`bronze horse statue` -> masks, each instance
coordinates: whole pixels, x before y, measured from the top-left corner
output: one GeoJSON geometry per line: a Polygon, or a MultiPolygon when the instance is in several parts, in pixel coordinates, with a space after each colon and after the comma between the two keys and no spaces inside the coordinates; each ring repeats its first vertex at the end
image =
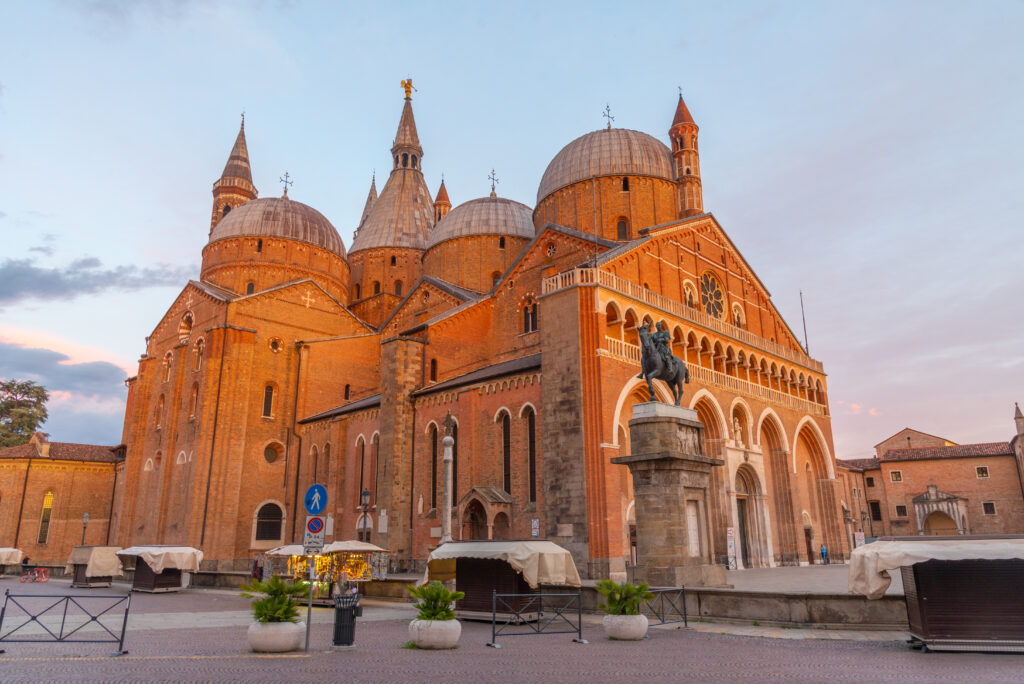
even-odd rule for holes
{"type": "MultiPolygon", "coordinates": [[[[636,377],[646,379],[650,401],[656,401],[652,380],[657,379],[664,381],[672,391],[675,406],[679,406],[683,395],[683,385],[689,383],[689,373],[685,362],[673,355],[669,354],[668,363],[659,350],[655,340],[656,336],[668,338],[668,333],[660,329],[654,335],[650,331],[651,322],[638,328],[642,352],[642,373],[636,377]]],[[[667,347],[669,339],[660,339],[659,341],[667,347]]]]}

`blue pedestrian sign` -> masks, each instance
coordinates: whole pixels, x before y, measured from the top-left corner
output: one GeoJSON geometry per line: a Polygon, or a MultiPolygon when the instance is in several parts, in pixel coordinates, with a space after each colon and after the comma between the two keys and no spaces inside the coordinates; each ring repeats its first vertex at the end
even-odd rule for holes
{"type": "Polygon", "coordinates": [[[327,500],[327,493],[325,487],[319,484],[314,484],[310,486],[305,495],[304,501],[306,509],[310,515],[316,515],[323,511],[326,506],[327,500]]]}

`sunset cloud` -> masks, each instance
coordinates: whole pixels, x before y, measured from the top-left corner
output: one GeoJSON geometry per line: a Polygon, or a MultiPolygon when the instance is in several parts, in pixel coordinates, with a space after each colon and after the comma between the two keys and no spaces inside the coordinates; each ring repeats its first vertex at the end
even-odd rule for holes
{"type": "MultiPolygon", "coordinates": [[[[142,268],[132,265],[104,268],[101,261],[93,256],[72,261],[67,267],[48,268],[37,266],[34,259],[7,259],[0,263],[0,305],[17,303],[32,298],[46,300],[74,298],[86,294],[93,294],[106,290],[130,291],[159,286],[178,285],[194,275],[197,270],[194,266],[177,266],[162,264],[142,268]]],[[[46,246],[31,249],[44,252],[46,246]]]]}

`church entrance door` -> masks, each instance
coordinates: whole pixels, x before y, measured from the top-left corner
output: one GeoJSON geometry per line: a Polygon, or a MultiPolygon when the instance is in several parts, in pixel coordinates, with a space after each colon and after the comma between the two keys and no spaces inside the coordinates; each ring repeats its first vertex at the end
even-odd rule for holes
{"type": "Polygon", "coordinates": [[[748,545],[747,503],[747,498],[737,499],[737,517],[740,548],[740,555],[742,562],[744,568],[750,568],[748,545]]]}
{"type": "Polygon", "coordinates": [[[813,533],[811,527],[805,527],[804,531],[807,559],[809,564],[813,565],[815,561],[815,557],[812,538],[813,533]]]}

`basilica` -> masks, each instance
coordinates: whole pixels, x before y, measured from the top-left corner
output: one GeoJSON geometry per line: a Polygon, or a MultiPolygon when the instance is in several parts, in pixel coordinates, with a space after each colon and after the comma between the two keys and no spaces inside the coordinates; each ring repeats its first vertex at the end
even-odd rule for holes
{"type": "MultiPolygon", "coordinates": [[[[547,538],[571,550],[582,575],[603,578],[635,564],[636,532],[631,475],[610,459],[628,454],[631,408],[649,397],[640,373],[639,328],[658,322],[670,333],[670,349],[690,369],[683,402],[701,417],[707,454],[725,461],[713,470],[707,503],[694,512],[699,543],[717,562],[741,568],[816,563],[824,544],[833,560],[849,553],[822,363],[807,354],[734,242],[703,203],[698,127],[681,95],[666,113],[667,136],[608,126],[569,141],[551,160],[539,182],[534,207],[492,193],[453,205],[444,182],[432,192],[422,172],[429,148],[421,143],[408,86],[388,158],[392,167],[379,192],[372,181],[361,217],[337,217],[358,229],[347,247],[327,216],[286,196],[260,198],[253,183],[243,123],[213,192],[212,214],[199,277],[187,283],[151,331],[130,389],[122,441],[112,489],[108,537],[111,544],[181,544],[201,548],[209,570],[241,570],[262,550],[302,539],[304,491],[319,482],[328,490],[327,540],[361,538],[392,550],[395,570],[419,570],[442,534],[442,440],[449,413],[454,445],[452,530],[456,539],[547,538]]],[[[654,383],[661,401],[673,401],[665,384],[654,383]]]]}

